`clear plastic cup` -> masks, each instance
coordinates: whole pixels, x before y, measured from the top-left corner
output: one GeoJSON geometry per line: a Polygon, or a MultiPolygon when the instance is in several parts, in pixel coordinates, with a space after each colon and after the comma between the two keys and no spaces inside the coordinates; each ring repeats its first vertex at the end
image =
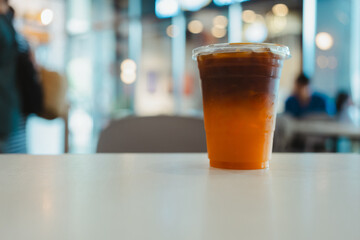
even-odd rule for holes
{"type": "Polygon", "coordinates": [[[271,157],[272,149],[273,135],[275,128],[277,98],[280,76],[284,60],[290,57],[289,47],[277,44],[235,43],[225,44],[216,44],[197,48],[193,50],[193,59],[197,60],[200,74],[202,88],[204,112],[204,117],[208,154],[211,167],[235,169],[263,169],[269,167],[269,161],[271,157]]]}

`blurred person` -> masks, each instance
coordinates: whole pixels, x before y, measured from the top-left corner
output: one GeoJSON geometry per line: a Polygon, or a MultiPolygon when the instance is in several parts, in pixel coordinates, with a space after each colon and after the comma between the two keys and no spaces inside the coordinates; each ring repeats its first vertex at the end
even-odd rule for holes
{"type": "Polygon", "coordinates": [[[29,46],[24,38],[17,34],[13,26],[14,9],[9,6],[7,0],[0,0],[0,115],[0,153],[26,153],[26,119],[27,115],[34,112],[33,110],[40,109],[39,100],[41,96],[33,95],[39,93],[39,88],[35,84],[36,72],[30,56],[29,46]]]}
{"type": "Polygon", "coordinates": [[[0,0],[0,115],[1,113],[0,122],[0,152],[2,153],[9,152],[26,151],[25,146],[24,147],[25,141],[21,141],[25,138],[25,131],[21,130],[25,127],[21,126],[23,121],[20,104],[20,98],[16,83],[17,46],[14,27],[13,29],[11,16],[9,10],[9,6],[6,0],[0,0]],[[15,135],[23,135],[20,140],[21,149],[16,149],[13,145],[15,135]]]}
{"type": "Polygon", "coordinates": [[[330,116],[334,115],[334,107],[331,101],[326,95],[315,92],[313,92],[310,86],[310,79],[304,74],[300,74],[296,80],[294,89],[293,94],[286,100],[285,107],[285,112],[297,118],[306,117],[304,116],[315,114],[324,114],[330,116]]]}
{"type": "Polygon", "coordinates": [[[347,92],[343,91],[341,91],[337,94],[336,101],[336,114],[339,121],[346,123],[356,124],[356,118],[355,120],[356,110],[357,110],[350,96],[347,92]]]}
{"type": "MultiPolygon", "coordinates": [[[[312,91],[310,84],[310,79],[304,74],[300,74],[297,78],[295,84],[293,94],[286,100],[285,107],[285,113],[286,113],[296,118],[305,118],[309,120],[326,120],[334,114],[335,109],[334,105],[331,101],[326,95],[316,92],[312,91]]],[[[307,137],[300,135],[295,135],[290,142],[290,147],[291,151],[296,152],[303,152],[307,151],[316,152],[326,152],[326,142],[323,138],[313,137],[307,137]]]]}

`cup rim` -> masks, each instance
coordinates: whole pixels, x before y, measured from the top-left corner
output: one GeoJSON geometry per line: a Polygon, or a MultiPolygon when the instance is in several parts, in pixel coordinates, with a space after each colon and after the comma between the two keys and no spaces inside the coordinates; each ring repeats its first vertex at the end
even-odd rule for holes
{"type": "Polygon", "coordinates": [[[258,52],[265,48],[269,49],[272,53],[277,54],[281,56],[285,59],[289,59],[291,56],[290,51],[288,47],[284,45],[272,43],[221,43],[219,44],[212,44],[204,46],[203,46],[193,49],[192,54],[192,59],[197,60],[198,55],[205,55],[210,54],[216,52],[222,53],[233,52],[240,52],[245,50],[249,50],[253,51],[258,52]]]}

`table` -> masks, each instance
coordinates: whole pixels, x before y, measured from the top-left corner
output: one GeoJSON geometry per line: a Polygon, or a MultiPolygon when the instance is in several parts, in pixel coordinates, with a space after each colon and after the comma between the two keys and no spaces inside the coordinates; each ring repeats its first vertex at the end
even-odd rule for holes
{"type": "Polygon", "coordinates": [[[339,239],[356,240],[360,239],[360,154],[274,154],[270,169],[243,171],[214,169],[209,167],[206,154],[108,154],[98,155],[28,156],[24,155],[0,155],[0,239],[9,240],[49,240],[84,239],[88,240],[103,239],[122,239],[127,240],[148,239],[207,239],[212,240],[231,239],[339,239]]]}
{"type": "MultiPolygon", "coordinates": [[[[356,126],[352,124],[334,121],[309,120],[294,120],[294,123],[292,123],[292,129],[293,133],[302,135],[302,136],[306,137],[306,144],[309,140],[308,136],[309,138],[313,137],[330,138],[333,140],[333,144],[332,151],[335,152],[339,152],[338,143],[339,138],[345,137],[351,140],[351,144],[353,144],[360,140],[360,126],[356,126]]],[[[305,151],[312,151],[313,149],[306,147],[305,151]]]]}
{"type": "Polygon", "coordinates": [[[360,139],[360,126],[356,126],[348,123],[337,122],[333,121],[308,120],[295,120],[293,126],[293,130],[297,133],[308,135],[316,136],[335,137],[347,137],[351,139],[360,139]]]}

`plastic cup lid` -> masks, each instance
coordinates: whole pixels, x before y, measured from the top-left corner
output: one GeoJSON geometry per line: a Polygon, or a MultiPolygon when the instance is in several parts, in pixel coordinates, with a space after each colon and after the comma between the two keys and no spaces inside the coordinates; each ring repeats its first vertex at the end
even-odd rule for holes
{"type": "Polygon", "coordinates": [[[282,56],[285,60],[291,57],[289,48],[283,45],[270,43],[222,43],[220,44],[213,44],[196,48],[192,52],[192,57],[195,61],[199,55],[205,55],[215,53],[241,52],[253,51],[254,52],[270,52],[282,56]]]}

